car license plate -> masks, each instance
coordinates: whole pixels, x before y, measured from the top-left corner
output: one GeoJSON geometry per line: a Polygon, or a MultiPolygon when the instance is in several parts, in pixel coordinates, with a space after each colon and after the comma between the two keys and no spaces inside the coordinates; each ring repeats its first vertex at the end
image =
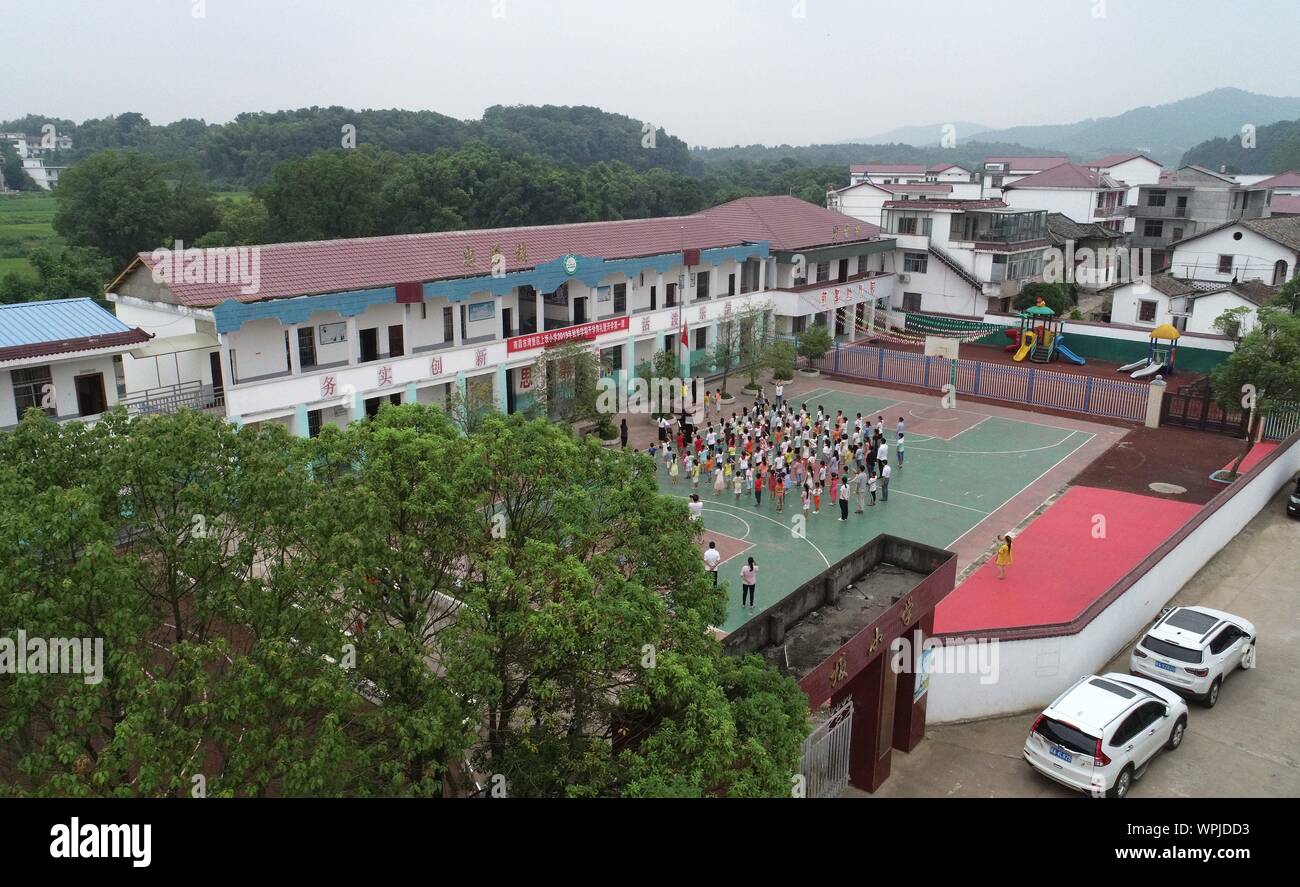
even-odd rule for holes
{"type": "Polygon", "coordinates": [[[1073,756],[1056,746],[1052,746],[1049,750],[1051,755],[1062,760],[1067,763],[1073,763],[1073,756]]]}
{"type": "Polygon", "coordinates": [[[1177,668],[1174,666],[1160,661],[1156,661],[1155,663],[1157,667],[1166,671],[1171,672],[1176,672],[1177,668]]]}

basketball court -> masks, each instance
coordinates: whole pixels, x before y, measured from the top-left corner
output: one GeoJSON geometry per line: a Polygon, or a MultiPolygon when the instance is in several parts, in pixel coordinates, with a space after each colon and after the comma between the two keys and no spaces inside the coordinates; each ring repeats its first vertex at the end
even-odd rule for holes
{"type": "MultiPolygon", "coordinates": [[[[943,407],[939,398],[826,380],[801,380],[786,386],[786,400],[797,408],[804,403],[814,414],[819,406],[832,415],[840,409],[851,421],[859,412],[873,424],[882,415],[893,470],[888,503],[878,493],[877,504],[842,521],[827,488],[819,514],[809,514],[805,533],[794,519],[802,515],[799,497],[790,492],[781,513],[765,489],[761,508],[755,507],[752,490],[742,493],[738,504],[730,486],[715,498],[710,478],[701,477],[699,493],[704,504],[702,550],[713,539],[724,554],[719,577],[728,587],[730,605],[723,629],[731,631],[878,534],[887,533],[958,552],[960,570],[988,552],[997,535],[1014,530],[1080,470],[1124,435],[1126,429],[959,400],[952,410],[943,407]],[[741,607],[739,569],[750,555],[758,566],[755,608],[741,607]],[[900,466],[896,452],[896,427],[900,415],[905,420],[905,459],[900,466]]],[[[692,491],[684,476],[671,483],[660,457],[657,461],[661,491],[687,500],[692,491]]],[[[752,401],[746,398],[725,411],[727,415],[752,401]]]]}

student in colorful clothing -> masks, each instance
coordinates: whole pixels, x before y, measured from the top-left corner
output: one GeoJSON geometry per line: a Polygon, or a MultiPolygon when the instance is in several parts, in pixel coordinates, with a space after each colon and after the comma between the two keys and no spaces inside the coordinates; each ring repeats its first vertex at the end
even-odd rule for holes
{"type": "Polygon", "coordinates": [[[1009,534],[1006,535],[996,540],[1000,543],[996,556],[996,563],[998,571],[998,580],[1006,579],[1006,568],[1012,565],[1013,560],[1012,555],[1012,547],[1013,537],[1009,534]]]}

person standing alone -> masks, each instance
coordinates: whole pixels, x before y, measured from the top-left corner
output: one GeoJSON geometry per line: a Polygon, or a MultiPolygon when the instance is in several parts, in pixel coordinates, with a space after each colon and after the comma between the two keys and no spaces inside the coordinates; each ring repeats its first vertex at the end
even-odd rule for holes
{"type": "Polygon", "coordinates": [[[746,565],[741,568],[742,593],[742,606],[754,607],[754,600],[756,581],[756,564],[753,557],[748,557],[746,565]]]}
{"type": "Polygon", "coordinates": [[[714,541],[710,541],[709,546],[703,556],[707,569],[712,575],[713,586],[716,588],[718,583],[718,566],[721,560],[720,552],[716,549],[716,545],[714,541]]]}
{"type": "Polygon", "coordinates": [[[998,540],[1000,544],[996,556],[996,563],[998,570],[998,579],[1006,579],[1006,568],[1012,564],[1012,546],[1013,538],[1009,533],[998,540]]]}
{"type": "Polygon", "coordinates": [[[881,502],[888,502],[888,495],[890,479],[892,472],[887,460],[882,463],[880,478],[881,488],[881,502]]]}

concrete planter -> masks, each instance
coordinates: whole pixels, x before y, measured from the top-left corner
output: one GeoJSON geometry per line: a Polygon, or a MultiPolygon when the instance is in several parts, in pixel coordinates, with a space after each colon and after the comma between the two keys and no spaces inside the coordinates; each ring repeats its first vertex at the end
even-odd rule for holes
{"type": "Polygon", "coordinates": [[[800,368],[797,372],[799,376],[811,379],[820,377],[820,371],[816,369],[804,369],[800,368]]]}

